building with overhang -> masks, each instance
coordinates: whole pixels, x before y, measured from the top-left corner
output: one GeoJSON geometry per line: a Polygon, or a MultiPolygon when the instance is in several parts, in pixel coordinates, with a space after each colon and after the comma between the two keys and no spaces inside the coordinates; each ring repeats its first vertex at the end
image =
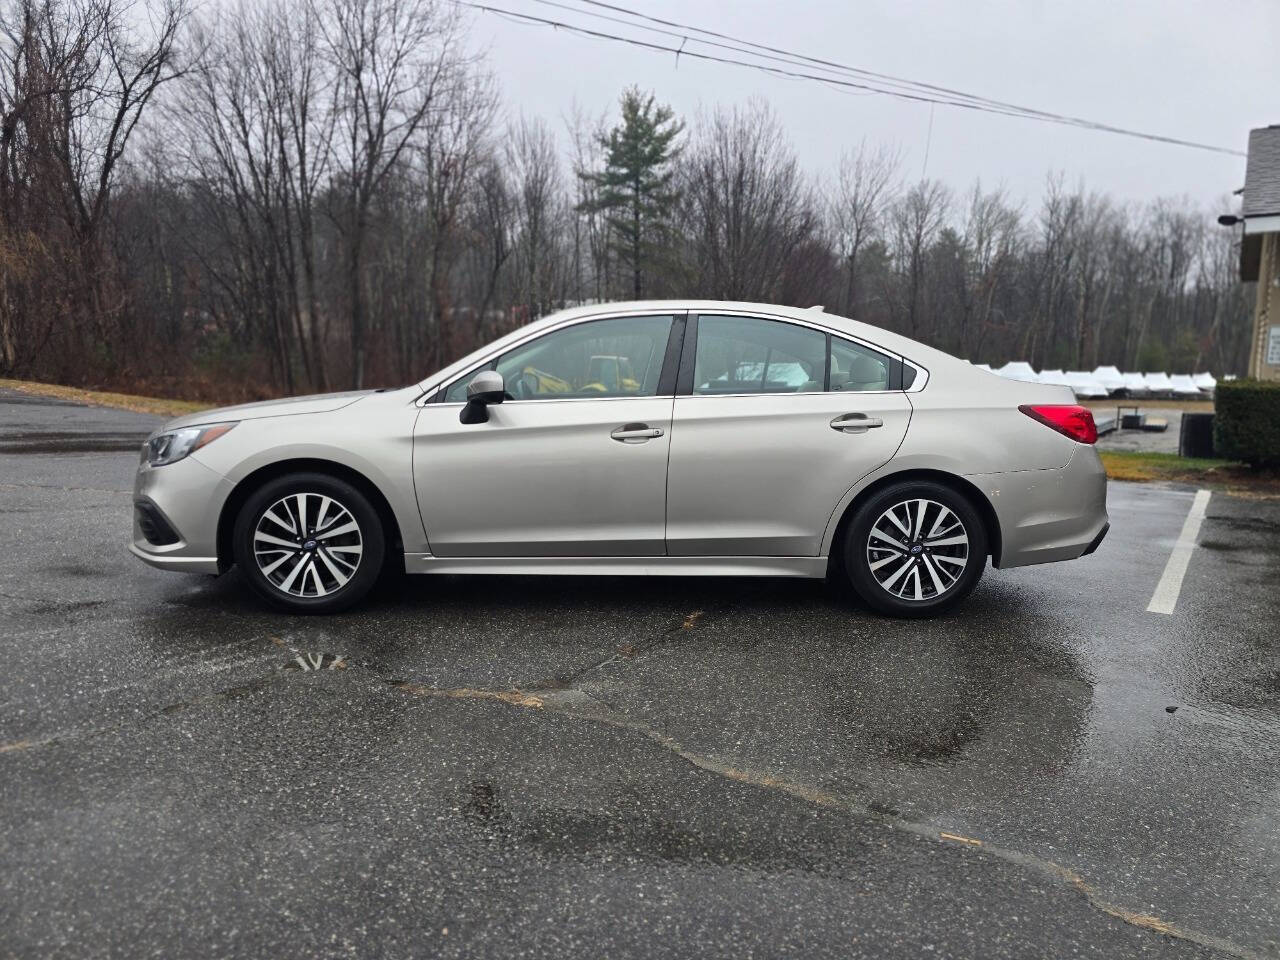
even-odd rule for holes
{"type": "Polygon", "coordinates": [[[1257,283],[1255,312],[1248,375],[1260,379],[1280,379],[1280,124],[1250,131],[1245,182],[1242,193],[1243,238],[1241,247],[1240,274],[1242,281],[1257,283]]]}

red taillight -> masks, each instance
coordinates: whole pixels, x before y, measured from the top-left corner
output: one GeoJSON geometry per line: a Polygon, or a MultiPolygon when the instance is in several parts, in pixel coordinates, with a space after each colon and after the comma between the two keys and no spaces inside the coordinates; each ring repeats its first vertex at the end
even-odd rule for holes
{"type": "Polygon", "coordinates": [[[1098,435],[1095,422],[1092,413],[1088,408],[1077,405],[1027,405],[1018,406],[1021,412],[1072,439],[1083,444],[1095,444],[1098,435]]]}

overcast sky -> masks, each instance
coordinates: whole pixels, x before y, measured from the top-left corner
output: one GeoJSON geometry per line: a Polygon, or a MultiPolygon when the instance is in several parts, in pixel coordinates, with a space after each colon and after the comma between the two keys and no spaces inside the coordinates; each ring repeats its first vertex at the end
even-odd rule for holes
{"type": "MultiPolygon", "coordinates": [[[[1280,0],[1145,0],[1053,0],[860,0],[856,3],[815,0],[612,0],[622,6],[791,51],[1063,114],[1244,151],[1249,128],[1280,122],[1280,0]]],[[[849,95],[816,83],[771,77],[757,71],[675,57],[475,13],[471,15],[471,41],[486,50],[509,110],[543,116],[558,126],[575,101],[590,114],[612,106],[624,85],[639,84],[692,120],[700,108],[764,98],[775,109],[805,167],[825,173],[862,138],[899,144],[904,153],[904,174],[919,177],[924,163],[930,107],[878,95],[849,95]]],[[[938,105],[935,111],[927,174],[960,188],[980,176],[986,186],[1003,184],[1015,199],[1037,198],[1050,168],[1128,201],[1185,195],[1208,205],[1243,184],[1243,158],[938,105]]],[[[496,6],[615,32],[641,33],[529,0],[481,0],[496,6]]],[[[649,35],[657,43],[680,42],[649,35]]]]}

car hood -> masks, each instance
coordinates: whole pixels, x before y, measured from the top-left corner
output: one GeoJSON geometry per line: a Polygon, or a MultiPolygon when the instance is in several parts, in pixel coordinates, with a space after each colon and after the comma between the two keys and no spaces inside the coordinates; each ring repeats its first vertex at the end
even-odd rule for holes
{"type": "Polygon", "coordinates": [[[304,396],[257,402],[211,409],[188,415],[167,422],[156,432],[164,432],[189,426],[222,422],[328,412],[340,409],[378,391],[374,390],[363,390],[304,396]]]}

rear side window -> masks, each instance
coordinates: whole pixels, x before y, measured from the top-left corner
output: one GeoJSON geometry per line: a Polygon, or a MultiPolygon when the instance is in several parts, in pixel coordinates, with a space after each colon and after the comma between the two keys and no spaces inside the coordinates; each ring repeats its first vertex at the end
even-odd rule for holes
{"type": "Polygon", "coordinates": [[[859,344],[833,337],[830,358],[830,391],[884,391],[890,389],[891,361],[888,357],[859,344]]]}
{"type": "Polygon", "coordinates": [[[823,391],[827,346],[825,334],[809,328],[760,318],[700,315],[699,319],[692,391],[697,394],[797,393],[823,391]]]}

